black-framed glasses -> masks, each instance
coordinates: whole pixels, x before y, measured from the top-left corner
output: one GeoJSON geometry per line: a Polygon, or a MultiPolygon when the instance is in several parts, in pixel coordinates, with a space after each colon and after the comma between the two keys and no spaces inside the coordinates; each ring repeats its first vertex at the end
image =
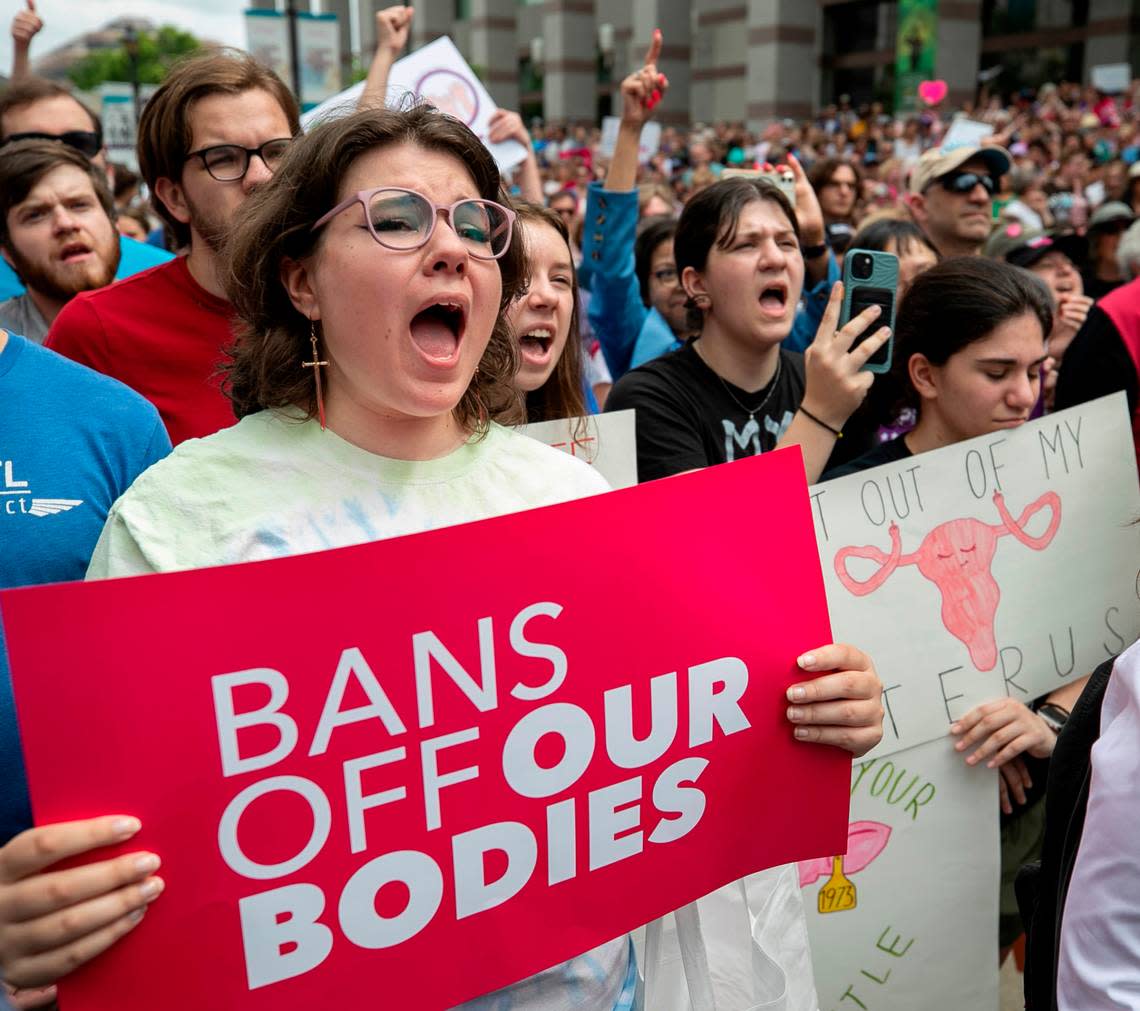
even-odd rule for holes
{"type": "Polygon", "coordinates": [[[652,271],[652,275],[659,284],[669,284],[676,283],[679,274],[674,266],[652,271]]]}
{"type": "Polygon", "coordinates": [[[510,244],[515,216],[514,211],[493,201],[471,198],[459,200],[449,206],[435,204],[418,191],[396,187],[379,187],[360,191],[348,197],[318,220],[311,230],[316,231],[335,216],[355,203],[360,203],[365,208],[365,222],[373,238],[381,245],[393,250],[408,251],[425,245],[433,233],[440,211],[445,213],[453,230],[465,244],[470,255],[478,259],[498,259],[506,252],[510,244]]]}
{"type": "Polygon", "coordinates": [[[225,182],[242,180],[247,172],[253,155],[257,155],[271,172],[279,165],[293,141],[292,137],[269,139],[257,148],[245,148],[239,145],[216,145],[200,149],[187,154],[186,159],[199,158],[207,172],[217,181],[225,182]]]}
{"type": "Polygon", "coordinates": [[[94,158],[100,151],[103,145],[101,134],[95,131],[85,131],[73,130],[56,134],[43,132],[25,132],[12,134],[5,138],[0,146],[5,146],[11,143],[27,140],[44,140],[61,142],[90,158],[94,158]]]}
{"type": "Polygon", "coordinates": [[[937,182],[948,192],[961,195],[969,193],[978,185],[982,186],[991,197],[997,191],[997,180],[991,175],[986,173],[970,172],[960,172],[947,175],[940,178],[937,182]]]}

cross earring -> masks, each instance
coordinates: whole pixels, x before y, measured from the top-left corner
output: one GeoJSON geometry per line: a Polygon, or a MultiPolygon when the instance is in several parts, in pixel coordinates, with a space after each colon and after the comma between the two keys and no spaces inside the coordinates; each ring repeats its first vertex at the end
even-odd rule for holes
{"type": "Polygon", "coordinates": [[[327,361],[320,360],[318,350],[318,340],[315,330],[315,323],[310,319],[310,335],[313,360],[302,362],[304,368],[313,368],[319,421],[322,432],[326,428],[322,386],[320,368],[329,365],[327,361]]]}

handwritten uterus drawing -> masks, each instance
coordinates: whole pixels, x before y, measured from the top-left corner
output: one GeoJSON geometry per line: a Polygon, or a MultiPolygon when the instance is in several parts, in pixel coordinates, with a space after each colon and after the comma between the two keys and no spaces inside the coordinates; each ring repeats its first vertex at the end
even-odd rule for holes
{"type": "Polygon", "coordinates": [[[1016,521],[1009,512],[1000,492],[992,498],[1001,522],[993,525],[975,518],[960,518],[943,523],[931,530],[914,553],[902,554],[900,529],[893,523],[890,528],[891,548],[888,555],[875,546],[845,547],[836,554],[834,565],[837,576],[848,591],[857,596],[865,596],[880,588],[898,567],[912,565],[939,589],[942,598],[941,617],[944,627],[967,647],[972,662],[979,671],[993,670],[998,659],[994,622],[1002,593],[990,569],[999,538],[1011,533],[1020,543],[1036,551],[1043,551],[1053,540],[1061,521],[1061,500],[1055,492],[1046,492],[1025,508],[1016,521]],[[847,560],[852,557],[867,559],[879,563],[879,570],[862,582],[847,572],[847,560]],[[1043,508],[1049,508],[1052,516],[1045,531],[1035,538],[1024,530],[1030,519],[1043,508]]]}
{"type": "Polygon", "coordinates": [[[805,888],[821,878],[827,878],[818,896],[817,903],[818,911],[823,914],[857,908],[857,890],[847,875],[855,874],[867,867],[883,852],[891,834],[891,827],[883,823],[871,821],[857,821],[849,824],[848,844],[846,853],[840,856],[826,857],[798,862],[799,886],[805,888]]]}

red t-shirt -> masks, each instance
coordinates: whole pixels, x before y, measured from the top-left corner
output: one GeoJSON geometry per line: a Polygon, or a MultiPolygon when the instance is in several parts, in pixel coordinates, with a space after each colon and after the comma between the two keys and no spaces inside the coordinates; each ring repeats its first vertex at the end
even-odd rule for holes
{"type": "Polygon", "coordinates": [[[204,290],[190,274],[183,256],[117,282],[105,288],[77,295],[60,312],[50,329],[45,344],[62,355],[120,381],[151,401],[160,413],[173,445],[190,438],[205,436],[236,423],[231,404],[221,391],[218,367],[231,340],[232,305],[204,290]]]}

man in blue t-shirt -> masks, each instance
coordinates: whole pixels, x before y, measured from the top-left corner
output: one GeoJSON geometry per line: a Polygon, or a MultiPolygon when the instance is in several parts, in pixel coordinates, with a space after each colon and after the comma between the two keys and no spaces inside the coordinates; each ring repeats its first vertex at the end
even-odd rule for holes
{"type": "MultiPolygon", "coordinates": [[[[110,507],[141,472],[171,451],[169,438],[154,406],[125,386],[20,337],[0,330],[0,589],[43,583],[82,579],[110,507]]],[[[3,634],[0,625],[0,844],[32,824],[3,634]]],[[[66,617],[60,615],[60,633],[65,631],[66,617]]]]}

